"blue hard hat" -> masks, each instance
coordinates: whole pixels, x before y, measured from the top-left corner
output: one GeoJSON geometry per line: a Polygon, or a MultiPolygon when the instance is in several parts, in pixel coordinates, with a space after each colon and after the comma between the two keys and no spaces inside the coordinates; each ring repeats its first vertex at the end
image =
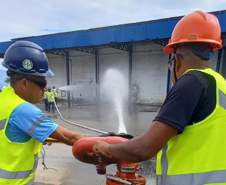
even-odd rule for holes
{"type": "Polygon", "coordinates": [[[17,73],[28,75],[41,76],[53,76],[54,74],[48,67],[48,60],[46,55],[43,49],[38,45],[32,42],[28,41],[17,41],[10,45],[9,47],[6,51],[4,57],[2,65],[8,69],[9,71],[13,71],[17,73]]]}

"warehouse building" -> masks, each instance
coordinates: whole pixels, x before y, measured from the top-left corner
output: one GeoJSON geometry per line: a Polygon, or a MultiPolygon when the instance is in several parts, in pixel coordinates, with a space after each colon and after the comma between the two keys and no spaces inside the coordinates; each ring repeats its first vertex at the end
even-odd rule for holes
{"type": "MultiPolygon", "coordinates": [[[[136,98],[136,103],[145,104],[161,104],[169,87],[169,72],[167,66],[167,61],[170,56],[165,55],[162,50],[164,46],[167,42],[176,23],[182,17],[173,17],[171,18],[121,25],[84,30],[29,37],[13,39],[8,42],[0,42],[0,56],[3,57],[6,50],[10,44],[17,40],[30,40],[42,46],[46,52],[49,59],[50,67],[55,72],[55,77],[48,80],[50,86],[55,86],[66,92],[67,89],[72,89],[73,94],[61,94],[65,97],[75,99],[82,98],[92,102],[98,99],[102,99],[102,88],[104,73],[109,69],[117,69],[122,73],[127,83],[127,87],[136,98]]],[[[213,67],[226,76],[226,53],[224,48],[215,54],[213,67]]],[[[218,17],[222,30],[222,35],[224,42],[226,37],[226,11],[212,12],[218,17]]]]}

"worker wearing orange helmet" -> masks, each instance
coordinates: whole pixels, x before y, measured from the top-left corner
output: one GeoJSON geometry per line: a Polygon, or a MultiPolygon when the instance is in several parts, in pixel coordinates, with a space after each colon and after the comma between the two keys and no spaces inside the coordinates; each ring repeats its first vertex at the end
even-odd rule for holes
{"type": "Polygon", "coordinates": [[[174,29],[170,40],[164,49],[165,53],[173,55],[169,63],[169,68],[172,76],[173,86],[168,93],[166,98],[159,112],[153,121],[150,128],[145,134],[141,136],[120,144],[114,145],[99,141],[94,145],[93,149],[97,154],[112,158],[133,162],[143,161],[151,158],[157,155],[157,166],[156,168],[158,185],[183,185],[226,184],[226,147],[226,136],[225,132],[226,128],[226,83],[224,78],[218,73],[211,69],[212,64],[211,59],[214,51],[222,48],[221,31],[218,20],[214,15],[200,11],[195,11],[179,20],[174,29]]]}

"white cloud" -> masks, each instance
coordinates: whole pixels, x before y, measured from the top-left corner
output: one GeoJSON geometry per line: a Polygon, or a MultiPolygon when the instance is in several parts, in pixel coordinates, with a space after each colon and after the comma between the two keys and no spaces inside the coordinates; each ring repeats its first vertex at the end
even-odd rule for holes
{"type": "Polygon", "coordinates": [[[47,0],[43,1],[37,0],[9,0],[1,2],[0,18],[2,27],[0,35],[0,41],[5,41],[14,38],[30,36],[53,33],[76,30],[100,27],[105,26],[121,24],[144,21],[182,15],[186,14],[194,10],[201,9],[207,11],[213,11],[226,9],[226,0],[217,1],[207,0],[201,0],[197,1],[189,0],[176,0],[172,1],[160,0],[85,0],[47,0]]]}

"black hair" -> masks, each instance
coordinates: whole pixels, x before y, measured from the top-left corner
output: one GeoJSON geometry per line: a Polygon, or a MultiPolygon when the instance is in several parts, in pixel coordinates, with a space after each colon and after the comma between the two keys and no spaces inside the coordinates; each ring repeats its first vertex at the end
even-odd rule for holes
{"type": "Polygon", "coordinates": [[[208,45],[210,44],[202,43],[186,43],[188,44],[183,44],[183,46],[188,47],[190,50],[191,48],[192,53],[198,57],[203,60],[210,60],[213,54],[213,52],[210,46],[208,45]]]}
{"type": "Polygon", "coordinates": [[[11,85],[15,84],[16,82],[24,78],[24,75],[20,74],[10,70],[7,71],[7,77],[8,75],[9,79],[11,85]]]}
{"type": "Polygon", "coordinates": [[[45,78],[46,77],[40,76],[37,78],[37,76],[29,75],[27,75],[19,73],[9,70],[7,72],[7,76],[9,77],[10,85],[14,85],[17,81],[24,79],[27,79],[37,84],[38,85],[42,88],[44,88],[46,86],[47,82],[45,78]]]}

